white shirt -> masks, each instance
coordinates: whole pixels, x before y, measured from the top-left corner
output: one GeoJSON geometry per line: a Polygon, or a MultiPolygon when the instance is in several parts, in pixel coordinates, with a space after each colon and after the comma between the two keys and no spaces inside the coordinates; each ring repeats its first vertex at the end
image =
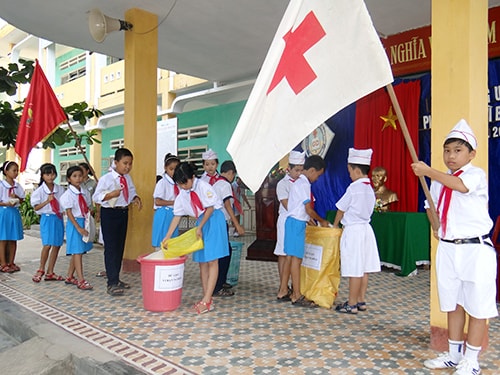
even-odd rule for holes
{"type": "Polygon", "coordinates": [[[376,199],[375,194],[368,178],[363,177],[351,183],[342,197],[336,202],[336,207],[345,213],[341,221],[344,226],[356,224],[365,224],[370,222],[372,213],[373,213],[376,199]]]}
{"type": "Polygon", "coordinates": [[[81,211],[79,203],[79,195],[82,194],[90,210],[91,204],[91,199],[90,194],[87,189],[81,187],[81,190],[77,190],[77,188],[70,184],[68,188],[61,197],[60,203],[64,211],[71,208],[72,213],[75,218],[84,218],[84,214],[81,211]]]}
{"type": "MultiPolygon", "coordinates": [[[[61,202],[61,198],[64,193],[64,189],[58,184],[54,184],[52,193],[50,190],[44,181],[31,195],[31,204],[33,207],[46,201],[47,201],[49,194],[53,193],[55,198],[59,203],[61,213],[64,211],[60,203],[61,202]]],[[[47,204],[40,209],[35,212],[40,215],[43,214],[54,214],[51,204],[47,204]]]]}
{"type": "Polygon", "coordinates": [[[305,207],[307,203],[311,202],[311,184],[306,176],[302,174],[291,186],[289,195],[288,200],[288,209],[287,216],[292,217],[298,220],[305,221],[310,221],[310,217],[307,213],[305,207]]]}
{"type": "MultiPolygon", "coordinates": [[[[100,178],[96,188],[95,192],[92,197],[94,202],[106,208],[112,208],[108,201],[103,201],[105,195],[114,190],[121,189],[120,180],[121,175],[114,170],[112,170],[100,178]]],[[[121,192],[114,206],[117,207],[124,207],[128,206],[131,202],[137,195],[135,186],[129,174],[124,175],[127,182],[129,194],[128,199],[128,203],[124,197],[123,192],[121,192]]]]}
{"type": "Polygon", "coordinates": [[[279,215],[286,215],[287,211],[287,209],[282,205],[281,201],[289,198],[289,194],[291,187],[295,180],[294,179],[292,183],[292,180],[289,174],[286,174],[278,183],[276,187],[276,192],[277,198],[280,203],[279,208],[279,215]]]}
{"type": "MultiPolygon", "coordinates": [[[[219,177],[219,179],[213,186],[216,193],[223,203],[228,199],[230,199],[231,207],[232,207],[234,199],[233,194],[233,190],[231,184],[223,177],[219,177]]],[[[230,220],[230,216],[226,209],[225,205],[223,204],[222,209],[226,221],[230,220]]]]}
{"type": "MultiPolygon", "coordinates": [[[[168,174],[164,173],[162,179],[158,181],[155,187],[153,195],[153,199],[159,198],[168,201],[175,201],[175,189],[174,191],[175,183],[173,180],[168,174]]],[[[161,207],[166,207],[164,206],[159,206],[154,203],[154,209],[161,207]]],[[[174,207],[172,205],[168,207],[174,207]]]]}
{"type": "MultiPolygon", "coordinates": [[[[0,198],[2,202],[9,202],[10,199],[9,190],[13,187],[13,193],[19,197],[23,199],[25,198],[25,194],[24,190],[21,186],[17,181],[14,181],[14,185],[12,186],[5,180],[2,180],[0,184],[0,198]]],[[[20,203],[16,203],[15,207],[19,207],[20,203]]]]}
{"type": "MultiPolygon", "coordinates": [[[[488,234],[492,228],[493,224],[488,212],[488,185],[485,173],[481,168],[475,167],[470,163],[461,168],[463,172],[459,177],[468,189],[468,193],[463,193],[453,190],[447,216],[447,222],[445,239],[472,238],[488,234]]],[[[437,207],[440,193],[443,185],[436,181],[432,181],[430,190],[431,196],[438,212],[442,212],[442,208],[444,200],[442,198],[441,207],[437,207]]],[[[438,236],[442,239],[442,227],[438,232],[438,236]]],[[[428,208],[428,202],[425,202],[425,207],[428,208]]]]}
{"type": "Polygon", "coordinates": [[[214,209],[220,209],[222,206],[222,200],[218,196],[212,186],[208,183],[197,178],[194,178],[193,182],[193,186],[191,190],[180,189],[179,195],[176,198],[174,204],[174,215],[178,216],[182,216],[186,215],[195,217],[197,216],[193,210],[191,203],[191,199],[190,192],[192,191],[196,192],[204,208],[210,207],[214,206],[214,209]]]}

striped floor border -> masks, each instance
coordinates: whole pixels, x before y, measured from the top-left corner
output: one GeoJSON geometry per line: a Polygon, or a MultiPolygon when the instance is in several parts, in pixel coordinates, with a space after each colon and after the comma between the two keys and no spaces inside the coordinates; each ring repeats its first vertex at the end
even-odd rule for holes
{"type": "Polygon", "coordinates": [[[52,306],[25,295],[17,290],[6,285],[0,281],[0,295],[1,295],[67,331],[117,356],[128,364],[148,374],[161,374],[166,375],[189,374],[196,374],[186,369],[181,367],[140,347],[109,333],[91,325],[72,315],[62,311],[52,306]]]}

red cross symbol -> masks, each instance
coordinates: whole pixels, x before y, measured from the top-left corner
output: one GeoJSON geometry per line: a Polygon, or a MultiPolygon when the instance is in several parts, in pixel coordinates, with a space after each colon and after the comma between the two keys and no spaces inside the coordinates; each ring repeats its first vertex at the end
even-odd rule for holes
{"type": "Polygon", "coordinates": [[[294,32],[291,29],[284,35],[285,47],[282,55],[268,90],[266,94],[268,94],[285,78],[296,95],[298,94],[313,81],[317,76],[303,55],[307,51],[326,35],[324,30],[313,12],[311,10],[294,32]]]}

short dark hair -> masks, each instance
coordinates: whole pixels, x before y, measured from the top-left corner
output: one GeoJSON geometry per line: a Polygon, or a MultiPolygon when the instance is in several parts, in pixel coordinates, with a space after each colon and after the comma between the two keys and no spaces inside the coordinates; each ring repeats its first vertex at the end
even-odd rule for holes
{"type": "Polygon", "coordinates": [[[114,158],[115,161],[118,161],[125,157],[129,156],[133,158],[133,154],[132,153],[129,149],[125,148],[118,148],[115,153],[114,158]]]}
{"type": "Polygon", "coordinates": [[[451,143],[456,142],[460,145],[464,145],[469,149],[469,153],[470,152],[474,150],[471,144],[468,142],[460,138],[449,138],[445,140],[444,145],[445,146],[451,143]]]}
{"type": "Polygon", "coordinates": [[[304,164],[304,170],[309,170],[307,169],[313,168],[319,171],[326,168],[326,164],[324,160],[321,156],[317,155],[312,155],[308,157],[307,157],[304,164]]]}
{"type": "Polygon", "coordinates": [[[56,176],[57,178],[57,171],[55,165],[54,165],[50,163],[45,163],[41,165],[40,170],[40,185],[44,182],[43,177],[43,175],[48,174],[54,173],[56,176]]]}
{"type": "Polygon", "coordinates": [[[80,161],[79,166],[87,171],[90,176],[93,176],[92,172],[88,163],[84,162],[81,162],[80,161]]]}
{"type": "Polygon", "coordinates": [[[71,166],[73,167],[69,167],[66,173],[66,176],[68,180],[69,180],[73,173],[79,171],[83,173],[82,168],[79,166],[71,166]]]}
{"type": "Polygon", "coordinates": [[[361,171],[363,175],[368,175],[368,174],[370,170],[370,166],[368,165],[362,164],[358,164],[348,163],[353,169],[357,168],[361,171]]]}
{"type": "Polygon", "coordinates": [[[229,160],[227,160],[223,162],[220,169],[221,173],[225,173],[230,171],[234,171],[232,172],[236,173],[236,167],[233,161],[229,160]]]}
{"type": "Polygon", "coordinates": [[[185,184],[190,179],[195,178],[195,168],[190,164],[192,163],[185,162],[181,162],[181,163],[177,165],[174,172],[173,177],[174,182],[178,184],[185,184]]]}

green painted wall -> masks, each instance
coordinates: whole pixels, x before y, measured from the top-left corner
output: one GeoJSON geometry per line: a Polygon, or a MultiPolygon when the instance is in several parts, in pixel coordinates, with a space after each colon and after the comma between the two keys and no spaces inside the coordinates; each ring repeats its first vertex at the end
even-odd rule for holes
{"type": "Polygon", "coordinates": [[[219,163],[231,159],[230,155],[226,151],[227,146],[245,105],[247,101],[243,101],[184,113],[178,115],[178,128],[182,129],[190,127],[208,124],[208,134],[207,138],[203,138],[191,140],[178,141],[178,148],[181,148],[193,146],[206,145],[217,153],[219,158],[219,163]]]}

